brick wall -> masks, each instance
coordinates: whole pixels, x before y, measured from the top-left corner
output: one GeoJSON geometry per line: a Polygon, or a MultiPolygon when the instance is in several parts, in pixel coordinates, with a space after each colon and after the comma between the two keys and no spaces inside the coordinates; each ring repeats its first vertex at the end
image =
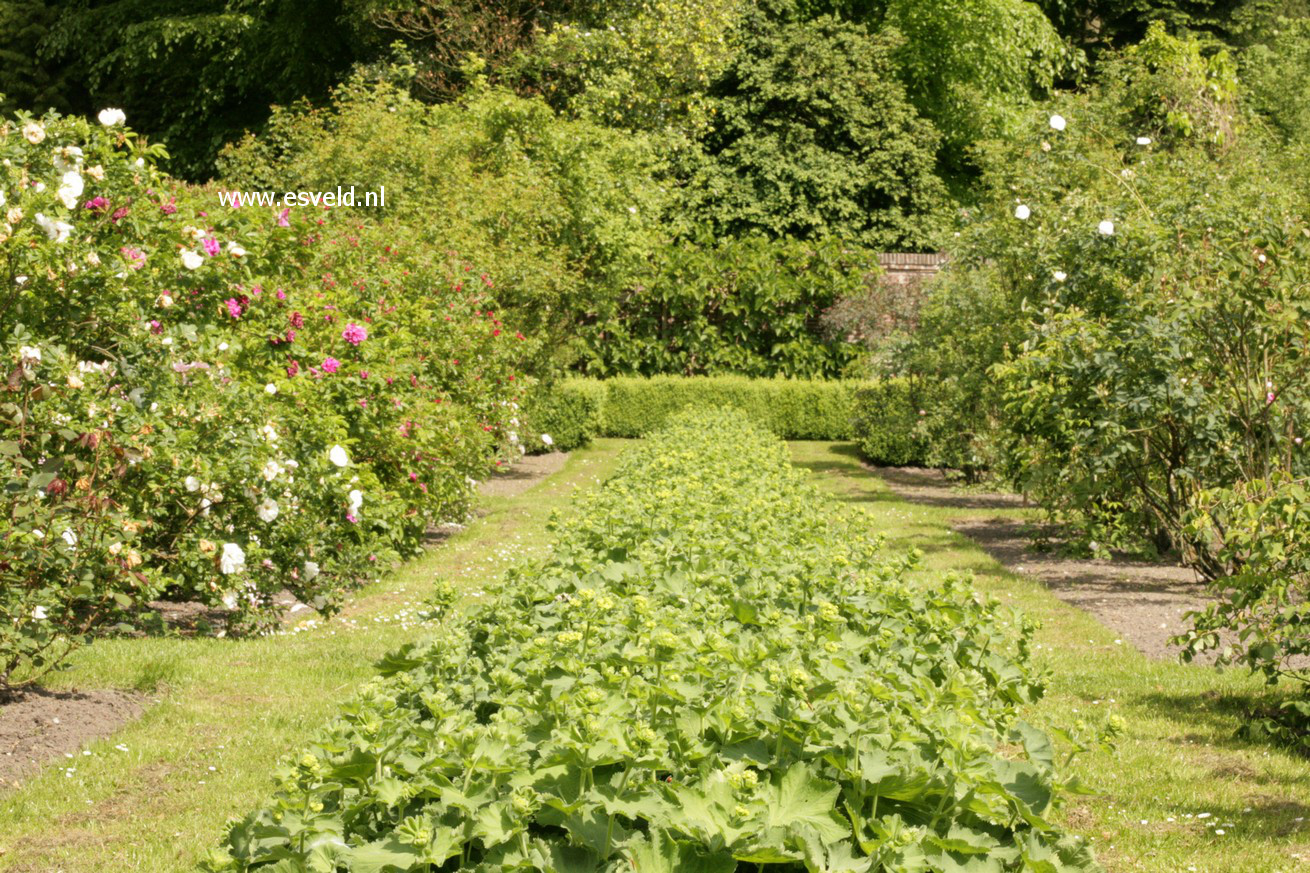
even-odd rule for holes
{"type": "Polygon", "coordinates": [[[879,255],[879,262],[884,272],[882,281],[889,284],[906,285],[915,284],[935,274],[947,260],[947,255],[940,253],[884,253],[879,255]]]}

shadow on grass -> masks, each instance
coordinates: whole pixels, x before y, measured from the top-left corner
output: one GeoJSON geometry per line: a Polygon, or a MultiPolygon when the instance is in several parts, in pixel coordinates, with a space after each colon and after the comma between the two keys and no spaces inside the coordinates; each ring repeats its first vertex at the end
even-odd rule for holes
{"type": "MultiPolygon", "coordinates": [[[[1137,700],[1155,712],[1179,724],[1184,740],[1235,750],[1248,750],[1275,747],[1302,757],[1310,757],[1310,750],[1273,736],[1247,736],[1243,730],[1255,720],[1266,717],[1276,712],[1280,704],[1297,698],[1292,692],[1271,689],[1262,693],[1188,692],[1161,691],[1140,695],[1137,700]]],[[[1285,783],[1253,770],[1226,774],[1217,769],[1215,778],[1238,776],[1255,783],[1265,785],[1281,785],[1285,783]]],[[[1213,669],[1198,665],[1192,669],[1213,669]]]]}

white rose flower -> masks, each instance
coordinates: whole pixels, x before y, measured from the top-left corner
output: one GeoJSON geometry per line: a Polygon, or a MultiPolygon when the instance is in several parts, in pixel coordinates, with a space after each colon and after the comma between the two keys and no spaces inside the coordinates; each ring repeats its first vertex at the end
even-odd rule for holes
{"type": "Polygon", "coordinates": [[[1066,129],[1067,123],[1065,118],[1057,113],[1050,116],[1049,125],[1053,130],[1062,131],[1066,129]]]}
{"type": "Polygon", "coordinates": [[[103,126],[110,127],[124,123],[126,119],[124,111],[117,108],[107,108],[100,111],[97,117],[99,121],[103,126]]]}
{"type": "Polygon", "coordinates": [[[30,346],[22,346],[19,350],[19,354],[20,360],[38,363],[42,360],[41,352],[39,348],[30,346]]]}
{"type": "Polygon", "coordinates": [[[248,254],[245,249],[234,241],[229,241],[226,246],[226,250],[234,257],[240,258],[245,256],[248,254]]]}
{"type": "Polygon", "coordinates": [[[223,574],[229,575],[243,571],[245,567],[245,553],[237,543],[229,543],[224,544],[220,558],[220,569],[223,574]]]}
{"type": "Polygon", "coordinates": [[[1067,279],[1067,275],[1064,271],[1056,270],[1053,274],[1053,278],[1058,282],[1063,282],[1067,279]]]}
{"type": "Polygon", "coordinates": [[[39,621],[46,620],[48,617],[47,609],[43,606],[36,606],[32,612],[32,619],[39,621]]]}
{"type": "Polygon", "coordinates": [[[22,127],[22,135],[28,142],[34,145],[41,143],[46,137],[45,128],[39,123],[34,121],[26,124],[22,127]]]}
{"type": "Polygon", "coordinates": [[[197,478],[193,476],[187,476],[184,481],[184,486],[188,492],[195,492],[199,490],[200,484],[197,478]]]}
{"type": "Polygon", "coordinates": [[[278,393],[278,387],[273,383],[268,383],[265,387],[265,393],[269,395],[274,395],[278,393]]]}
{"type": "Polygon", "coordinates": [[[87,263],[91,266],[100,266],[101,261],[97,253],[91,250],[86,256],[87,263]]]}
{"type": "Polygon", "coordinates": [[[62,176],[60,186],[57,191],[57,196],[67,209],[73,209],[84,190],[84,182],[81,174],[74,170],[70,170],[62,176]]]}
{"type": "Polygon", "coordinates": [[[189,270],[194,270],[199,268],[204,262],[203,256],[189,249],[183,249],[180,254],[183,265],[189,270]]]}
{"type": "Polygon", "coordinates": [[[75,547],[78,541],[76,533],[71,529],[65,529],[61,535],[61,537],[66,544],[70,547],[75,547]]]}
{"type": "Polygon", "coordinates": [[[35,216],[36,223],[46,232],[49,239],[59,243],[65,242],[73,229],[72,225],[66,222],[51,219],[38,212],[35,216]]]}
{"type": "Polygon", "coordinates": [[[552,437],[548,434],[544,433],[541,436],[541,440],[545,445],[549,446],[553,446],[554,442],[552,437]]]}
{"type": "Polygon", "coordinates": [[[283,467],[273,460],[269,460],[263,467],[262,473],[266,481],[272,481],[283,472],[283,467]]]}
{"type": "Polygon", "coordinates": [[[320,573],[320,567],[315,561],[305,560],[303,567],[304,578],[308,581],[313,579],[320,573]]]}
{"type": "Polygon", "coordinates": [[[265,498],[258,507],[257,512],[261,520],[267,523],[274,521],[279,516],[279,507],[275,499],[269,498],[265,498]]]}
{"type": "Polygon", "coordinates": [[[348,510],[352,515],[362,507],[363,497],[361,490],[356,489],[349,492],[348,498],[349,504],[348,510]]]}
{"type": "MultiPolygon", "coordinates": [[[[278,438],[278,433],[272,424],[265,424],[260,430],[261,435],[266,441],[275,442],[278,438]]],[[[223,344],[224,348],[227,344],[223,344]]]]}
{"type": "Polygon", "coordinates": [[[1146,136],[1140,136],[1136,138],[1136,144],[1139,146],[1149,146],[1152,142],[1151,138],[1146,136]]]}
{"type": "Polygon", "coordinates": [[[1098,224],[1098,232],[1103,235],[1110,236],[1115,233],[1115,226],[1112,220],[1104,220],[1098,224]]]}
{"type": "Polygon", "coordinates": [[[1027,220],[1031,214],[1030,208],[1024,204],[1019,204],[1014,211],[1015,218],[1019,220],[1027,220]]]}
{"type": "Polygon", "coordinates": [[[60,149],[56,149],[54,157],[54,165],[58,172],[64,173],[79,166],[83,157],[83,150],[76,146],[70,146],[60,149]]]}
{"type": "Polygon", "coordinates": [[[4,190],[0,188],[0,206],[4,206],[6,200],[6,196],[4,190]]]}
{"type": "Polygon", "coordinates": [[[349,458],[345,449],[339,445],[335,445],[330,448],[328,455],[329,459],[336,467],[346,467],[349,463],[349,458]]]}

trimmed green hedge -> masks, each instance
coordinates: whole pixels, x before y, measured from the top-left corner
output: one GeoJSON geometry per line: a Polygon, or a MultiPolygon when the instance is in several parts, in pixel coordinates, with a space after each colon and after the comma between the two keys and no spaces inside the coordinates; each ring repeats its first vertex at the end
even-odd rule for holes
{"type": "Polygon", "coordinates": [[[852,438],[853,398],[858,382],[825,380],[761,379],[737,376],[703,377],[656,376],[648,378],[628,377],[607,380],[604,384],[603,428],[606,436],[637,438],[661,427],[671,415],[687,407],[698,409],[738,408],[783,439],[839,440],[852,438]]]}
{"type": "Polygon", "coordinates": [[[742,376],[656,377],[618,377],[605,380],[571,378],[542,392],[526,406],[529,431],[550,434],[556,448],[566,450],[581,445],[592,436],[638,438],[662,426],[671,415],[685,408],[738,408],[783,439],[847,440],[855,437],[852,425],[856,389],[868,383],[853,381],[751,378],[742,376]]]}
{"type": "Polygon", "coordinates": [[[572,378],[537,392],[525,407],[528,429],[533,435],[549,434],[553,448],[566,451],[584,445],[593,437],[636,438],[660,428],[671,415],[685,408],[738,408],[782,439],[855,440],[867,461],[890,465],[924,465],[927,445],[918,425],[919,414],[914,391],[906,380],[887,381],[770,379],[735,376],[657,376],[653,377],[619,377],[603,380],[572,378]]]}

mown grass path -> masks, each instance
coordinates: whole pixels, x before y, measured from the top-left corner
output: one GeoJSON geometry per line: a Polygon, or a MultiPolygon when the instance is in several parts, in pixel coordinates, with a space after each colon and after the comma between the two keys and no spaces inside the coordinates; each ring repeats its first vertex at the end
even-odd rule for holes
{"type": "Polygon", "coordinates": [[[607,475],[623,443],[599,440],[592,448],[574,453],[562,470],[514,498],[487,497],[480,500],[481,516],[427,554],[360,592],[340,617],[308,631],[253,640],[149,639],[101,641],[78,655],[72,669],[55,680],[59,687],[137,688],[156,701],[139,720],[73,758],[53,763],[14,792],[0,795],[0,871],[7,873],[106,873],[187,871],[221,838],[224,821],[253,809],[271,788],[270,773],[275,764],[305,742],[374,671],[373,663],[388,650],[427,631],[411,617],[439,575],[472,593],[500,576],[505,564],[544,546],[546,522],[553,511],[566,507],[575,490],[607,475]]]}
{"type": "Polygon", "coordinates": [[[1098,795],[1072,799],[1063,817],[1072,830],[1090,839],[1102,863],[1111,871],[1203,871],[1207,873],[1259,873],[1310,869],[1310,762],[1268,745],[1234,739],[1245,704],[1261,695],[1264,686],[1241,671],[1226,672],[1147,659],[1088,613],[1061,602],[1034,579],[1008,572],[979,546],[951,529],[952,519],[1021,517],[1027,509],[968,509],[919,505],[898,498],[875,474],[862,468],[849,445],[826,443],[792,443],[794,463],[814,472],[820,485],[842,499],[866,508],[893,550],[916,546],[925,552],[921,577],[938,577],[951,570],[974,572],[978,588],[1042,621],[1037,655],[1051,670],[1048,694],[1029,716],[1037,723],[1071,724],[1080,718],[1102,717],[1107,708],[1119,714],[1128,724],[1115,752],[1092,752],[1076,761],[1075,770],[1098,795]]]}

